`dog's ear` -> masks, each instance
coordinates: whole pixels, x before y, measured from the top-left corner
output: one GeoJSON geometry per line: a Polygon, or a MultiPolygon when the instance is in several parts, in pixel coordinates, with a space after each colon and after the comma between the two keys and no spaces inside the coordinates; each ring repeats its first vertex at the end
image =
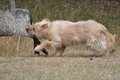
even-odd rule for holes
{"type": "Polygon", "coordinates": [[[45,25],[44,23],[41,27],[41,28],[46,29],[48,28],[48,24],[46,23],[45,25]]]}

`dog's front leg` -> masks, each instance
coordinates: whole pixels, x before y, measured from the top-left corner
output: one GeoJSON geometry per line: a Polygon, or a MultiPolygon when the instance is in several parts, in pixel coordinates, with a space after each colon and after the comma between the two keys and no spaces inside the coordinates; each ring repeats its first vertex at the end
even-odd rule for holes
{"type": "Polygon", "coordinates": [[[59,57],[60,55],[61,57],[66,48],[66,46],[62,45],[62,47],[61,48],[57,48],[56,52],[54,56],[59,57]]]}
{"type": "Polygon", "coordinates": [[[51,47],[52,43],[51,41],[45,40],[47,41],[43,41],[41,44],[34,48],[36,49],[33,50],[37,51],[40,51],[46,48],[47,48],[51,47]]]}
{"type": "MultiPolygon", "coordinates": [[[[38,45],[42,44],[41,43],[37,38],[35,35],[33,38],[34,44],[34,48],[38,45]]],[[[43,49],[42,52],[46,54],[47,56],[48,54],[48,53],[46,49],[43,49]]],[[[35,51],[34,54],[36,54],[40,55],[41,54],[37,51],[35,51]]]]}

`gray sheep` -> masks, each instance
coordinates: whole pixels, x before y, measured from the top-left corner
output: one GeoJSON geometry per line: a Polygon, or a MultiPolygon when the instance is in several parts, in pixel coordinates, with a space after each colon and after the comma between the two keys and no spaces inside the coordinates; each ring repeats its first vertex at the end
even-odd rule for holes
{"type": "MultiPolygon", "coordinates": [[[[3,10],[0,10],[0,36],[9,36],[14,35],[28,37],[32,38],[34,42],[34,49],[38,44],[39,46],[40,42],[35,36],[31,36],[26,32],[26,28],[30,27],[32,24],[32,17],[29,11],[24,9],[17,9],[19,8],[15,9],[3,10]]],[[[48,55],[48,53],[45,49],[41,50],[47,55],[48,55]]],[[[35,54],[39,54],[39,52],[34,52],[35,54]]]]}

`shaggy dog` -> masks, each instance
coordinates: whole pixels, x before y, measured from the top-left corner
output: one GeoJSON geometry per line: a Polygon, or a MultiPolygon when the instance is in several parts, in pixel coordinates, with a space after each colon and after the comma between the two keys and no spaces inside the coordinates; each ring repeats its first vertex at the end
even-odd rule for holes
{"type": "Polygon", "coordinates": [[[44,19],[40,22],[38,22],[34,24],[34,25],[26,29],[30,35],[34,35],[39,39],[44,41],[33,50],[38,51],[39,51],[45,48],[49,48],[51,47],[55,49],[56,49],[55,57],[56,56],[62,56],[62,55],[66,48],[66,46],[80,44],[84,44],[90,48],[91,50],[96,51],[100,53],[102,53],[102,55],[109,55],[109,53],[114,51],[114,46],[117,36],[115,35],[113,35],[107,31],[107,29],[101,24],[93,20],[82,21],[74,22],[67,21],[61,20],[51,21],[47,19],[44,19]]]}

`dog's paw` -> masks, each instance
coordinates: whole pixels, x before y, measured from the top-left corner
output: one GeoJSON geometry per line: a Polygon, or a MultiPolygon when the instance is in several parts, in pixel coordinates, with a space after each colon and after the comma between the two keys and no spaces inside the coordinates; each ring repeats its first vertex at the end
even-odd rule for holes
{"type": "Polygon", "coordinates": [[[34,51],[34,54],[40,55],[41,54],[37,51],[34,51]]]}
{"type": "Polygon", "coordinates": [[[39,52],[41,49],[42,51],[41,46],[40,47],[39,45],[35,47],[34,50],[35,51],[39,52]]]}
{"type": "Polygon", "coordinates": [[[44,52],[47,56],[48,54],[48,53],[46,49],[43,49],[42,52],[44,52]]]}

